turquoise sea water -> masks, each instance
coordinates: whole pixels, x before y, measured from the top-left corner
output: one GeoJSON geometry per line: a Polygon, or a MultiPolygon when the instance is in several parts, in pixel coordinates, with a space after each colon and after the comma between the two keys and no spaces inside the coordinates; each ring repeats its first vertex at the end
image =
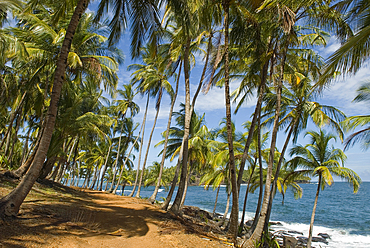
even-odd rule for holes
{"type": "MultiPolygon", "coordinates": [[[[342,182],[336,182],[331,187],[327,187],[324,191],[320,192],[315,218],[314,228],[313,232],[314,236],[320,233],[328,233],[331,237],[328,245],[320,244],[321,247],[370,247],[370,182],[364,182],[361,186],[357,194],[353,194],[349,184],[342,182]]],[[[275,198],[271,217],[271,221],[279,221],[284,225],[280,227],[275,227],[276,230],[293,230],[302,232],[307,236],[317,185],[315,184],[301,184],[303,191],[303,198],[296,200],[291,192],[287,192],[285,198],[284,205],[282,205],[282,196],[278,193],[275,198]]],[[[207,190],[200,186],[189,186],[185,204],[199,207],[205,210],[212,212],[217,191],[207,190]]],[[[258,198],[258,190],[253,194],[249,194],[248,199],[246,216],[247,220],[253,218],[258,198]]],[[[223,186],[220,191],[216,212],[220,213],[224,213],[227,199],[226,189],[223,186]]],[[[141,197],[150,197],[153,191],[154,187],[148,187],[141,190],[141,197]]],[[[240,210],[243,202],[246,186],[242,184],[240,202],[240,210]]],[[[167,196],[165,189],[158,193],[157,200],[167,196]]],[[[125,196],[131,192],[132,187],[126,187],[124,192],[125,196]]]]}

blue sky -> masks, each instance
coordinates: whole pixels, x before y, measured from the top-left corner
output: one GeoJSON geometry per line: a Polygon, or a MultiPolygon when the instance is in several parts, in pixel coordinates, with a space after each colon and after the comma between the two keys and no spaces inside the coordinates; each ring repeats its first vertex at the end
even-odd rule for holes
{"type": "MultiPolygon", "coordinates": [[[[370,108],[364,103],[356,103],[352,102],[358,88],[363,82],[370,78],[370,72],[365,65],[356,75],[343,77],[339,78],[329,86],[317,100],[318,102],[336,107],[343,111],[347,116],[367,114],[370,108]]],[[[205,95],[201,93],[198,98],[196,103],[195,110],[200,114],[205,113],[206,126],[210,129],[218,127],[221,119],[225,116],[224,89],[217,88],[213,88],[205,95]]],[[[363,181],[370,181],[370,151],[363,151],[359,145],[355,145],[346,151],[347,159],[344,166],[352,169],[359,174],[363,181]]],[[[160,134],[166,129],[170,104],[170,98],[166,94],[163,99],[159,116],[151,146],[148,160],[146,166],[150,166],[152,162],[161,160],[157,153],[163,148],[153,148],[162,138],[160,134]]],[[[130,82],[130,77],[132,72],[127,71],[127,66],[131,64],[129,46],[129,34],[124,34],[118,46],[124,53],[126,57],[124,64],[120,66],[119,77],[119,87],[130,82]]],[[[244,122],[249,120],[254,109],[255,99],[252,99],[241,108],[237,114],[232,116],[234,122],[238,131],[246,132],[241,126],[244,122]]],[[[197,57],[196,66],[191,73],[191,88],[192,96],[198,84],[203,63],[202,57],[197,57]]],[[[152,127],[155,113],[154,104],[155,100],[151,99],[145,133],[144,144],[147,145],[148,138],[152,127]]],[[[340,45],[333,36],[326,47],[321,47],[316,50],[325,58],[331,55],[340,45]]],[[[141,112],[135,117],[135,121],[141,123],[145,107],[146,97],[142,98],[139,96],[134,100],[141,107],[141,112]]],[[[185,101],[184,86],[183,79],[181,82],[175,110],[179,110],[179,103],[185,101]]],[[[278,135],[277,148],[281,151],[285,138],[285,134],[281,132],[278,135]]],[[[303,138],[304,131],[297,142],[304,145],[308,142],[303,138]]],[[[336,148],[344,148],[339,139],[337,143],[333,143],[336,148]]],[[[238,84],[237,82],[231,82],[231,90],[234,90],[238,84]]],[[[176,161],[171,162],[167,160],[166,167],[175,165],[176,161]]],[[[96,2],[89,6],[90,11],[96,8],[96,2]]],[[[308,130],[317,130],[314,125],[310,125],[308,130]]],[[[136,159],[134,163],[137,167],[138,155],[136,152],[136,159]]],[[[145,153],[146,145],[143,150],[142,161],[145,153]]],[[[135,63],[140,63],[140,61],[135,61],[135,63]]]]}

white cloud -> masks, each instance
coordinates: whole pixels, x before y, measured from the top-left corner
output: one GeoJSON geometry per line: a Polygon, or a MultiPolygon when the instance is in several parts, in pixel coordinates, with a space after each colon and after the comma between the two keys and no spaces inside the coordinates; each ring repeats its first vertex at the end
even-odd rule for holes
{"type": "MultiPolygon", "coordinates": [[[[225,108],[225,90],[226,89],[217,87],[212,87],[207,94],[200,93],[196,103],[196,110],[207,111],[224,110],[225,108]]],[[[255,105],[256,99],[257,98],[253,97],[252,98],[248,100],[246,104],[243,105],[243,107],[250,107],[255,105]]],[[[230,93],[232,92],[239,86],[240,82],[234,81],[230,83],[230,93]]],[[[232,102],[232,107],[235,108],[236,104],[232,102]]]]}
{"type": "Polygon", "coordinates": [[[328,46],[322,47],[323,46],[316,48],[316,49],[323,58],[326,58],[333,54],[341,45],[337,38],[334,36],[332,36],[329,41],[327,45],[328,46]]]}
{"type": "Polygon", "coordinates": [[[363,103],[356,103],[351,101],[357,96],[357,90],[365,81],[370,79],[370,73],[366,65],[360,69],[356,75],[342,79],[339,81],[333,83],[328,89],[324,91],[323,99],[332,101],[334,105],[344,111],[349,115],[363,114],[368,112],[369,108],[367,104],[363,103]]]}

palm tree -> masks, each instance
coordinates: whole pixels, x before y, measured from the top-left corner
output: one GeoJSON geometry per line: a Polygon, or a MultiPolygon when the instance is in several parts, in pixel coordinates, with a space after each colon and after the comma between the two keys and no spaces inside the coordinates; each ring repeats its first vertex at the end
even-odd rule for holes
{"type": "Polygon", "coordinates": [[[148,157],[150,146],[152,138],[155,128],[160,108],[163,92],[166,91],[172,98],[173,94],[173,90],[171,85],[168,80],[169,76],[166,72],[166,64],[158,54],[153,55],[149,48],[142,49],[142,56],[144,65],[132,65],[129,67],[138,69],[134,73],[133,83],[140,82],[138,87],[142,93],[146,93],[157,98],[155,107],[156,113],[154,120],[153,126],[148,140],[146,153],[145,155],[142,169],[138,185],[138,189],[136,194],[136,198],[140,196],[141,185],[143,181],[144,172],[146,163],[148,157]]]}
{"type": "MultiPolygon", "coordinates": [[[[370,126],[365,128],[350,135],[345,141],[345,145],[344,150],[348,149],[352,145],[360,141],[364,149],[367,149],[370,143],[370,126]]],[[[364,126],[370,123],[370,115],[359,115],[357,116],[352,116],[343,121],[342,124],[345,130],[352,130],[360,126],[364,126]]],[[[357,102],[368,101],[370,100],[370,83],[365,83],[357,90],[358,94],[353,101],[357,102]]]]}
{"type": "Polygon", "coordinates": [[[352,184],[354,193],[358,191],[361,180],[359,176],[354,171],[343,166],[346,157],[342,150],[336,149],[332,146],[330,148],[329,144],[330,140],[336,139],[334,135],[325,133],[324,131],[320,130],[319,132],[309,131],[305,134],[310,136],[310,143],[305,146],[298,145],[292,148],[290,154],[291,156],[296,155],[291,161],[294,168],[298,166],[302,167],[306,173],[318,177],[318,185],[316,193],[314,205],[311,218],[307,247],[310,248],[311,246],[313,226],[316,208],[320,189],[323,191],[326,185],[332,185],[333,181],[332,175],[338,176],[352,184]]]}
{"type": "MultiPolygon", "coordinates": [[[[58,102],[60,97],[62,85],[65,79],[65,75],[69,52],[70,50],[74,35],[80,19],[88,6],[89,0],[79,0],[74,10],[68,26],[58,59],[54,76],[53,87],[46,121],[44,127],[45,127],[40,142],[39,146],[32,164],[26,175],[18,186],[10,193],[0,200],[0,215],[15,216],[18,212],[20,206],[32,187],[38,176],[43,165],[51,139],[55,124],[56,114],[57,116],[58,102]]],[[[144,4],[140,1],[139,5],[137,1],[129,2],[124,1],[124,3],[132,5],[133,12],[136,15],[131,15],[136,36],[134,36],[136,44],[140,44],[140,42],[145,35],[143,31],[149,27],[146,25],[138,26],[134,24],[142,23],[141,20],[151,21],[156,14],[156,8],[151,1],[145,1],[144,4]]],[[[119,5],[115,5],[116,12],[118,12],[119,18],[125,18],[127,14],[124,8],[122,13],[119,5]]],[[[59,5],[59,14],[54,16],[59,17],[64,15],[63,10],[69,9],[59,5]]],[[[101,2],[102,7],[99,13],[101,14],[105,11],[104,6],[101,2]]],[[[123,29],[115,29],[115,35],[123,29]]],[[[61,4],[67,4],[69,1],[66,1],[61,4]]],[[[107,1],[102,2],[107,4],[107,1]]]]}
{"type": "Polygon", "coordinates": [[[45,124],[45,128],[36,154],[33,162],[28,172],[19,185],[10,193],[0,200],[0,215],[15,216],[18,212],[21,204],[31,189],[39,174],[44,162],[54,128],[57,111],[57,106],[60,96],[62,84],[64,80],[64,76],[67,63],[68,54],[71,46],[73,37],[79,21],[88,4],[88,0],[80,0],[77,5],[71,19],[70,24],[67,29],[57,64],[57,68],[54,77],[53,91],[52,92],[50,105],[48,111],[48,117],[45,124]]]}
{"type": "MultiPolygon", "coordinates": [[[[132,119],[125,119],[126,114],[129,109],[131,114],[130,113],[131,118],[136,115],[139,111],[139,107],[133,100],[133,99],[137,93],[132,88],[132,84],[128,84],[124,86],[124,90],[118,90],[119,95],[124,99],[114,101],[118,104],[113,107],[118,114],[118,116],[122,119],[120,132],[118,141],[118,145],[116,158],[113,170],[113,177],[111,186],[108,192],[112,192],[115,181],[117,170],[118,160],[121,150],[121,145],[122,135],[124,127],[132,126],[132,119]]],[[[128,134],[125,146],[127,149],[128,144],[131,140],[131,134],[132,136],[131,129],[128,134]]]]}
{"type": "Polygon", "coordinates": [[[338,29],[337,33],[338,33],[337,37],[342,41],[341,47],[331,55],[328,59],[326,68],[319,81],[318,84],[322,85],[335,77],[338,73],[338,71],[347,74],[353,74],[357,72],[368,58],[370,54],[370,51],[368,47],[370,40],[370,19],[368,14],[370,9],[370,7],[367,1],[357,0],[353,1],[345,0],[339,2],[332,7],[347,17],[348,26],[355,28],[353,31],[348,27],[345,33],[343,29],[338,29]]]}

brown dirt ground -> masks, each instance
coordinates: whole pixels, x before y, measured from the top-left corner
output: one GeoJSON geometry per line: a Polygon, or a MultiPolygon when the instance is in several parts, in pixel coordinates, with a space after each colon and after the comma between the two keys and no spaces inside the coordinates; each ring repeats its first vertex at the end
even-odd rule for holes
{"type": "MultiPolygon", "coordinates": [[[[138,247],[148,248],[187,247],[229,247],[220,240],[217,235],[200,225],[179,219],[142,199],[114,195],[102,192],[65,187],[55,183],[46,182],[42,183],[37,182],[21,207],[19,215],[15,218],[0,219],[0,247],[64,247],[68,248],[81,247],[95,248],[96,247],[125,248],[138,247]]],[[[0,177],[0,198],[5,195],[15,186],[17,182],[6,179],[0,177]]]]}

